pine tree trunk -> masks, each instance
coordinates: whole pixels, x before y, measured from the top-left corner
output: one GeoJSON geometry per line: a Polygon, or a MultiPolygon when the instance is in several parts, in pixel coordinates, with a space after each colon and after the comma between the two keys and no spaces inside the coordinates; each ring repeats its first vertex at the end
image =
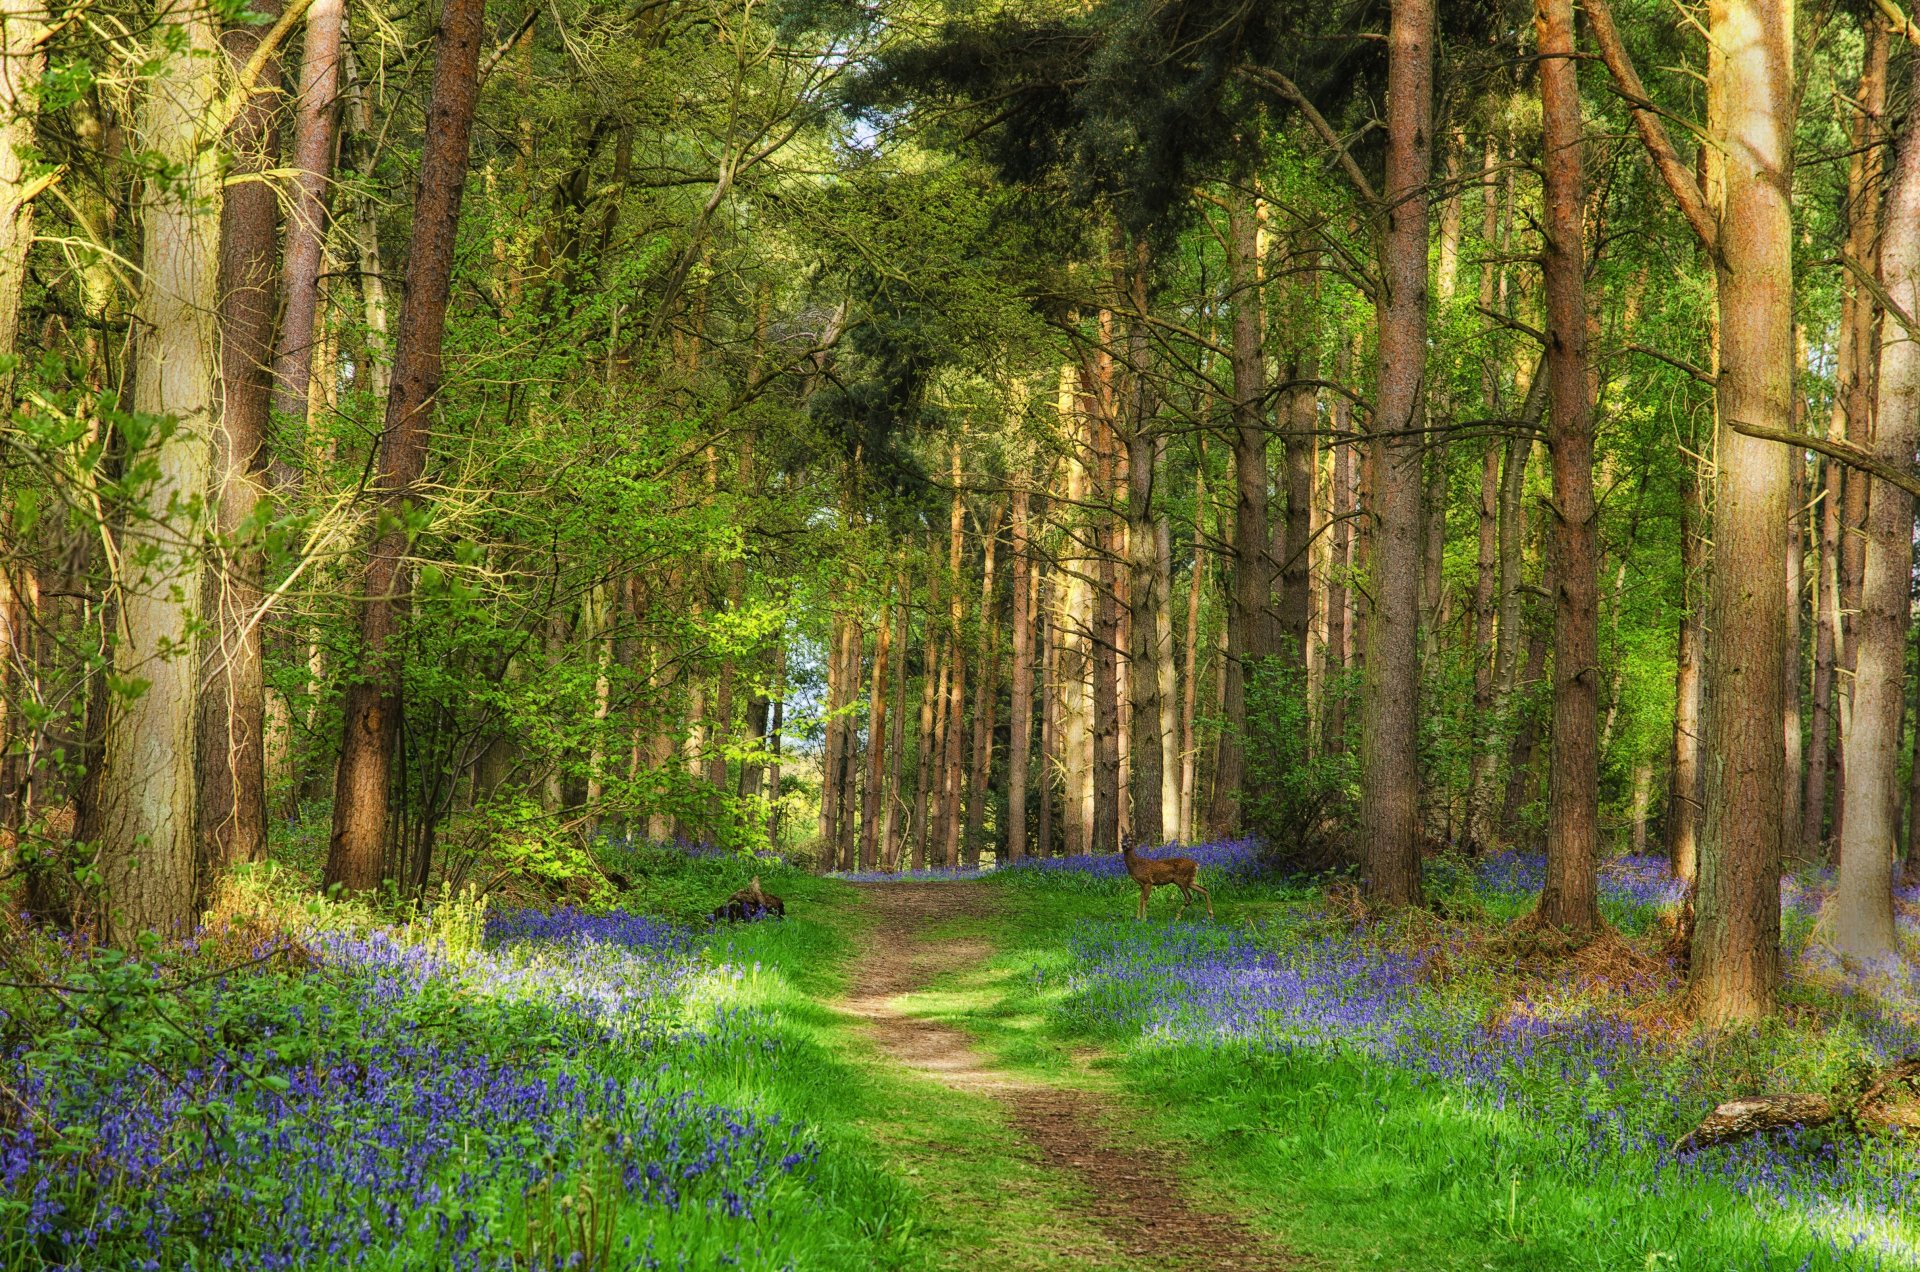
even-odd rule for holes
{"type": "Polygon", "coordinates": [[[1201,598],[1206,581],[1204,519],[1206,504],[1205,474],[1206,462],[1204,434],[1200,439],[1196,466],[1194,502],[1194,531],[1184,633],[1183,674],[1179,729],[1179,796],[1178,839],[1183,843],[1195,842],[1195,814],[1197,802],[1197,760],[1196,720],[1199,668],[1201,598]]]}
{"type": "MultiPolygon", "coordinates": [[[[222,873],[234,864],[262,860],[266,849],[266,701],[261,636],[255,613],[262,603],[263,559],[251,522],[263,493],[265,445],[269,430],[271,384],[266,370],[273,345],[278,202],[274,188],[258,175],[277,165],[278,137],[273,98],[279,86],[278,57],[268,57],[255,80],[255,90],[229,126],[228,145],[234,158],[221,214],[219,267],[221,411],[214,437],[216,548],[208,564],[206,614],[210,647],[203,653],[198,745],[199,901],[222,873]]],[[[222,34],[228,65],[238,74],[260,48],[261,28],[241,24],[222,34]]]]}
{"type": "MultiPolygon", "coordinates": [[[[1791,512],[1787,527],[1787,592],[1782,735],[1785,749],[1782,789],[1782,860],[1790,862],[1805,859],[1801,836],[1804,820],[1802,804],[1805,776],[1801,689],[1804,655],[1802,647],[1803,549],[1804,537],[1800,511],[1806,503],[1805,452],[1795,448],[1790,457],[1792,490],[1788,501],[1791,512]]],[[[1803,334],[1796,326],[1797,366],[1803,373],[1806,365],[1803,334]]],[[[1803,394],[1795,393],[1795,413],[1804,420],[1803,394]]],[[[1797,432],[1804,423],[1796,423],[1797,432]]]]}
{"type": "MultiPolygon", "coordinates": [[[[1319,393],[1316,387],[1302,386],[1288,394],[1289,417],[1283,452],[1286,472],[1285,555],[1279,563],[1279,594],[1277,618],[1280,656],[1303,674],[1306,668],[1311,609],[1310,576],[1311,517],[1319,419],[1319,393]]],[[[1294,359],[1288,377],[1298,380],[1316,380],[1320,374],[1317,350],[1310,346],[1294,359]]]]}
{"type": "Polygon", "coordinates": [[[1060,644],[1057,623],[1054,618],[1052,589],[1050,585],[1046,592],[1040,592],[1036,609],[1041,627],[1041,657],[1042,681],[1036,690],[1040,705],[1041,729],[1037,776],[1039,796],[1034,856],[1054,856],[1056,811],[1059,801],[1056,773],[1061,772],[1060,713],[1061,708],[1060,663],[1060,644]]]}
{"type": "MultiPolygon", "coordinates": [[[[1898,777],[1913,566],[1913,497],[1884,481],[1872,483],[1865,539],[1860,609],[1855,626],[1852,708],[1844,737],[1849,800],[1842,828],[1837,884],[1821,925],[1827,942],[1840,953],[1864,960],[1895,954],[1899,948],[1893,913],[1892,872],[1898,817],[1898,777]]],[[[1920,131],[1910,121],[1900,139],[1880,250],[1881,282],[1892,301],[1908,315],[1920,313],[1920,131]]],[[[1889,332],[1880,352],[1873,451],[1892,465],[1909,465],[1920,442],[1920,342],[1889,332]]],[[[1920,90],[1920,59],[1915,59],[1911,83],[1920,90]]]]}
{"type": "Polygon", "coordinates": [[[1131,806],[1130,839],[1136,845],[1160,845],[1169,839],[1164,801],[1163,704],[1161,693],[1159,638],[1167,601],[1159,571],[1157,521],[1154,505],[1159,445],[1146,431],[1144,418],[1136,414],[1129,437],[1129,481],[1127,539],[1131,610],[1127,692],[1131,704],[1128,791],[1131,806]]]}
{"type": "Polygon", "coordinates": [[[121,531],[122,603],[112,671],[121,682],[145,681],[143,692],[116,697],[108,716],[100,797],[105,820],[98,862],[107,895],[106,936],[124,947],[139,933],[184,934],[194,919],[197,850],[195,778],[199,661],[195,629],[201,617],[204,528],[189,511],[210,487],[218,392],[217,303],[221,191],[217,149],[203,144],[202,130],[220,97],[219,49],[209,10],[185,0],[161,6],[155,20],[173,41],[153,68],[135,132],[140,150],[168,166],[172,180],[146,182],[141,196],[142,284],[133,321],[141,334],[134,371],[133,406],[150,417],[173,417],[178,423],[170,433],[155,433],[128,463],[150,465],[153,477],[140,494],[140,513],[121,531]]]}
{"type": "MultiPolygon", "coordinates": [[[[1094,564],[1092,646],[1092,807],[1089,851],[1096,854],[1120,851],[1120,744],[1119,641],[1120,613],[1116,560],[1118,531],[1110,515],[1098,512],[1094,529],[1097,552],[1094,564]]],[[[1112,500],[1115,490],[1115,439],[1109,418],[1103,413],[1092,418],[1095,441],[1095,470],[1092,498],[1104,505],[1112,500]]]]}
{"type": "Polygon", "coordinates": [[[1834,757],[1832,715],[1836,636],[1840,625],[1837,557],[1841,519],[1838,462],[1830,458],[1822,459],[1823,491],[1817,561],[1813,574],[1814,636],[1810,731],[1811,752],[1806,758],[1801,841],[1802,851],[1817,858],[1824,855],[1828,779],[1834,757]]]}
{"type": "Polygon", "coordinates": [[[1633,771],[1631,801],[1631,851],[1634,856],[1639,857],[1646,855],[1648,844],[1648,825],[1653,775],[1652,761],[1644,758],[1636,762],[1633,771]]]}
{"type": "Polygon", "coordinates": [[[1695,1009],[1709,1026],[1770,1015],[1779,973],[1779,794],[1784,754],[1780,730],[1785,633],[1780,600],[1785,586],[1784,535],[1790,481],[1785,448],[1736,433],[1732,421],[1783,432],[1791,421],[1792,228],[1790,207],[1794,29],[1792,0],[1724,0],[1711,11],[1711,44],[1720,53],[1709,73],[1709,130],[1719,228],[1717,272],[1720,334],[1713,543],[1706,677],[1705,802],[1690,991],[1695,1009]]]}
{"type": "Polygon", "coordinates": [[[294,174],[286,237],[283,281],[285,304],[273,366],[275,385],[273,408],[288,419],[306,421],[315,330],[318,313],[339,91],[344,0],[312,0],[306,15],[305,41],[299,93],[296,103],[291,164],[294,174]]]}
{"type": "Polygon", "coordinates": [[[982,847],[981,840],[991,767],[991,755],[998,688],[998,643],[996,639],[994,583],[1001,509],[996,503],[990,510],[983,530],[984,552],[980,608],[976,617],[979,630],[975,657],[981,680],[976,684],[965,835],[965,864],[970,868],[978,868],[982,847]]]}
{"type": "Polygon", "coordinates": [[[902,847],[901,837],[902,807],[901,789],[906,734],[908,729],[908,651],[911,628],[912,579],[910,573],[903,568],[899,581],[898,630],[896,643],[899,650],[897,671],[893,674],[894,687],[893,722],[888,740],[889,748],[885,777],[886,805],[881,869],[890,872],[899,870],[902,847]]]}
{"type": "Polygon", "coordinates": [[[930,836],[930,802],[934,780],[934,761],[944,722],[946,669],[942,658],[934,615],[935,598],[930,589],[925,648],[919,739],[916,768],[916,788],[912,832],[912,870],[927,868],[930,836]]]}
{"type": "Polygon", "coordinates": [[[1597,742],[1598,590],[1592,462],[1593,433],[1588,373],[1584,251],[1583,124],[1577,84],[1572,0],[1536,0],[1536,23],[1543,116],[1545,265],[1549,339],[1546,356],[1552,401],[1549,443],[1553,474],[1552,567],[1554,583],[1553,716],[1545,883],[1538,912],[1543,923],[1583,939],[1599,927],[1597,884],[1599,748],[1597,742]]]}
{"type": "Polygon", "coordinates": [[[344,54],[346,69],[352,81],[353,129],[362,188],[354,203],[353,242],[357,259],[367,343],[367,386],[375,400],[384,400],[389,388],[391,351],[388,344],[388,306],[378,233],[378,208],[371,192],[374,188],[377,137],[371,87],[357,77],[351,50],[344,54]]]}
{"type": "MultiPolygon", "coordinates": [[[[27,256],[34,238],[32,184],[26,174],[26,156],[33,154],[38,87],[45,61],[42,40],[48,10],[42,0],[0,0],[0,358],[15,352],[26,278],[27,256]]],[[[13,401],[11,373],[0,373],[0,412],[10,411],[13,401]]]]}
{"type": "Polygon", "coordinates": [[[1228,281],[1232,296],[1231,361],[1234,385],[1232,441],[1237,498],[1234,520],[1234,579],[1228,625],[1228,652],[1225,668],[1225,708],[1214,769],[1215,791],[1208,819],[1210,832],[1225,836],[1238,832],[1245,776],[1245,679],[1251,665],[1274,652],[1272,609],[1273,565],[1269,552],[1268,439],[1265,404],[1264,325],[1258,255],[1258,226],[1251,198],[1236,185],[1225,194],[1229,215],[1227,250],[1228,281]]]}
{"type": "MultiPolygon", "coordinates": [[[[1323,712],[1323,741],[1328,752],[1339,753],[1346,749],[1348,685],[1344,678],[1350,661],[1354,638],[1350,594],[1354,540],[1354,439],[1351,428],[1351,405],[1343,395],[1335,394],[1332,405],[1333,440],[1329,489],[1329,519],[1332,523],[1329,574],[1327,588],[1327,629],[1326,666],[1329,697],[1323,712]]],[[[1344,385],[1351,371],[1349,350],[1343,342],[1338,351],[1335,376],[1344,385]]]]}
{"type": "Polygon", "coordinates": [[[1691,884],[1697,876],[1700,823],[1703,809],[1700,758],[1703,700],[1704,634],[1703,629],[1705,512],[1700,479],[1691,460],[1682,470],[1679,536],[1684,607],[1678,624],[1676,660],[1676,701],[1667,820],[1667,848],[1675,876],[1691,884]]]}
{"type": "MultiPolygon", "coordinates": [[[[485,22],[483,0],[445,0],[436,40],[438,52],[429,99],[391,389],[379,452],[375,489],[394,515],[405,509],[425,466],[435,396],[440,383],[447,304],[478,82],[478,49],[485,22]]],[[[362,664],[369,672],[348,689],[326,881],[357,893],[380,885],[390,779],[402,700],[396,633],[407,612],[406,532],[397,527],[381,532],[369,546],[361,587],[360,640],[362,664]]]]}
{"type": "Polygon", "coordinates": [[[1012,671],[1007,791],[1008,801],[1007,860],[1018,861],[1028,855],[1027,802],[1034,691],[1033,618],[1030,590],[1029,492],[1019,477],[1011,497],[1012,607],[1011,625],[1012,671]]]}
{"type": "Polygon", "coordinates": [[[861,833],[858,868],[863,872],[878,869],[882,839],[882,824],[886,817],[888,804],[885,771],[889,661],[892,627],[883,609],[877,629],[869,703],[865,812],[861,833]]]}

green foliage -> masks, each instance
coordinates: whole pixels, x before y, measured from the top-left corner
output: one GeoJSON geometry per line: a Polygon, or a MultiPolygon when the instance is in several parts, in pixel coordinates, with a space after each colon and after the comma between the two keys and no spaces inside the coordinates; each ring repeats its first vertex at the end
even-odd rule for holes
{"type": "MultiPolygon", "coordinates": [[[[1305,670],[1289,659],[1271,658],[1256,665],[1246,677],[1246,740],[1247,788],[1242,823],[1261,841],[1276,863],[1289,870],[1320,871],[1336,864],[1345,857],[1357,793],[1356,732],[1351,728],[1335,750],[1319,735],[1319,720],[1307,693],[1305,670]]],[[[1343,675],[1328,687],[1324,702],[1349,695],[1353,687],[1343,675]]]]}

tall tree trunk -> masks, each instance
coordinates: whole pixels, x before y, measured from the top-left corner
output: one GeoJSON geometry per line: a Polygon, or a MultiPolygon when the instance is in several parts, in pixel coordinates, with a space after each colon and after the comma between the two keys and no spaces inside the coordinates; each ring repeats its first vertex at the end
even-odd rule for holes
{"type": "MultiPolygon", "coordinates": [[[[1316,386],[1300,385],[1288,394],[1289,416],[1283,451],[1287,502],[1285,514],[1285,555],[1279,562],[1277,625],[1281,656],[1301,674],[1300,685],[1304,687],[1309,635],[1312,502],[1319,422],[1319,392],[1316,386]]],[[[1294,357],[1287,373],[1290,379],[1302,381],[1319,379],[1318,350],[1310,343],[1294,357]]]]}
{"type": "Polygon", "coordinates": [[[925,644],[919,738],[916,767],[916,788],[912,832],[912,869],[921,870],[927,867],[930,836],[930,799],[934,782],[934,759],[944,717],[945,703],[944,681],[946,672],[941,655],[934,606],[936,602],[930,588],[925,644]]]}
{"type": "MultiPolygon", "coordinates": [[[[1832,840],[1837,854],[1843,850],[1849,781],[1845,739],[1851,734],[1856,682],[1855,673],[1867,537],[1869,477],[1863,472],[1845,470],[1840,510],[1838,632],[1835,649],[1836,666],[1832,689],[1840,736],[1832,788],[1832,840]]],[[[1854,144],[1849,166],[1847,254],[1871,271],[1879,232],[1883,164],[1881,158],[1881,120],[1885,107],[1890,36],[1883,22],[1869,19],[1861,74],[1855,99],[1854,144]]],[[[1850,271],[1842,271],[1843,300],[1834,432],[1859,445],[1872,445],[1877,301],[1850,271]]]]}
{"type": "Polygon", "coordinates": [[[1181,843],[1194,843],[1197,797],[1197,748],[1195,731],[1198,688],[1201,600],[1206,581],[1204,518],[1206,506],[1205,467],[1205,438],[1200,437],[1195,473],[1194,528],[1184,636],[1182,693],[1179,729],[1179,753],[1180,759],[1178,837],[1181,843]]]}
{"type": "Polygon", "coordinates": [[[1823,484],[1817,557],[1813,581],[1814,648],[1811,688],[1810,753],[1806,758],[1800,842],[1805,853],[1821,856],[1825,842],[1828,779],[1834,757],[1832,715],[1836,636],[1840,626],[1837,560],[1841,519],[1838,462],[1829,458],[1822,461],[1823,484]]]}
{"type": "Polygon", "coordinates": [[[1779,971],[1779,787],[1785,753],[1780,732],[1784,631],[1780,600],[1785,586],[1784,535],[1790,481],[1785,448],[1738,433],[1735,422],[1783,432],[1791,420],[1791,114],[1794,92],[1792,0],[1719,0],[1710,11],[1709,130],[1719,228],[1717,272],[1720,330],[1712,576],[1710,582],[1705,755],[1706,815],[1702,838],[1690,991],[1696,1011],[1710,1026],[1770,1015],[1779,971]]]}
{"type": "Polygon", "coordinates": [[[1422,492],[1421,467],[1428,310],[1428,181],[1431,155],[1434,12],[1432,0],[1394,0],[1388,38],[1387,130],[1379,317],[1379,360],[1374,441],[1373,535],[1360,765],[1361,830],[1368,898],[1384,906],[1415,904],[1421,896],[1418,743],[1418,637],[1422,492]]]}
{"type": "Polygon", "coordinates": [[[845,742],[841,727],[848,694],[844,677],[846,640],[849,623],[845,615],[836,613],[833,619],[831,643],[828,651],[825,708],[828,715],[823,735],[821,793],[819,812],[819,835],[824,853],[823,860],[829,869],[838,867],[830,854],[837,837],[842,789],[838,779],[842,766],[841,753],[845,742]]]}
{"type": "Polygon", "coordinates": [[[1089,851],[1096,854],[1120,851],[1120,735],[1119,650],[1120,605],[1117,562],[1119,530],[1104,507],[1110,505],[1116,489],[1115,439],[1110,417],[1103,412],[1092,419],[1095,442],[1095,473],[1093,498],[1104,506],[1096,516],[1094,536],[1097,547],[1093,592],[1092,659],[1092,809],[1089,851]]]}
{"type": "MultiPolygon", "coordinates": [[[[1803,821],[1804,765],[1801,688],[1804,654],[1802,647],[1803,548],[1804,536],[1801,513],[1806,501],[1806,452],[1796,448],[1790,456],[1792,485],[1789,501],[1790,514],[1786,530],[1787,550],[1786,627],[1782,730],[1785,749],[1782,788],[1782,860],[1793,861],[1804,858],[1801,836],[1803,821]]],[[[1804,328],[1795,325],[1796,376],[1804,376],[1807,365],[1804,328]]],[[[1795,431],[1804,429],[1804,392],[1797,385],[1794,396],[1795,431]]]]}
{"type": "Polygon", "coordinates": [[[980,609],[976,617],[979,629],[975,660],[981,677],[976,685],[965,836],[965,862],[970,869],[979,867],[982,831],[991,769],[991,755],[998,690],[998,645],[994,623],[994,581],[1001,508],[996,503],[990,510],[983,530],[984,550],[980,609]]]}
{"type": "Polygon", "coordinates": [[[339,93],[344,0],[312,0],[306,15],[305,43],[299,95],[295,105],[292,198],[287,225],[284,270],[285,308],[273,364],[275,387],[273,406],[283,416],[303,422],[306,418],[315,330],[318,312],[339,93]]]}
{"type": "Polygon", "coordinates": [[[1234,580],[1227,632],[1229,647],[1225,670],[1225,707],[1214,774],[1216,785],[1209,819],[1211,832],[1224,835],[1236,832],[1240,823],[1240,802],[1245,780],[1245,679],[1252,665],[1275,652],[1271,602],[1274,566],[1269,553],[1268,448],[1265,401],[1264,325],[1258,252],[1258,225],[1251,197],[1236,185],[1227,190],[1228,217],[1227,266],[1232,298],[1231,359],[1234,387],[1232,440],[1237,498],[1234,521],[1234,580]]]}
{"type": "Polygon", "coordinates": [[[894,720],[888,740],[889,750],[885,774],[886,808],[881,868],[891,873],[899,868],[901,855],[901,789],[905,739],[908,728],[908,651],[911,627],[912,582],[910,573],[903,567],[899,581],[898,632],[899,666],[893,676],[895,697],[892,712],[894,720]]]}
{"type": "MultiPolygon", "coordinates": [[[[1873,481],[1867,522],[1860,610],[1856,621],[1855,670],[1845,745],[1848,797],[1835,892],[1825,913],[1824,938],[1837,951],[1863,960],[1899,952],[1892,900],[1892,866],[1897,837],[1898,777],[1913,566],[1913,498],[1888,482],[1873,481]]],[[[1920,313],[1920,129],[1909,122],[1900,140],[1880,249],[1881,282],[1889,298],[1907,315],[1920,313]]],[[[1909,465],[1920,442],[1920,343],[1910,333],[1890,334],[1881,347],[1873,451],[1891,465],[1909,465]]],[[[1911,85],[1920,92],[1920,58],[1914,58],[1911,85]]]]}
{"type": "Polygon", "coordinates": [[[1639,857],[1646,855],[1648,841],[1648,826],[1653,776],[1653,766],[1651,760],[1643,758],[1635,762],[1632,777],[1630,815],[1631,837],[1631,851],[1634,856],[1639,857]]]}
{"type": "Polygon", "coordinates": [[[1040,621],[1042,682],[1038,687],[1041,722],[1040,750],[1037,768],[1039,795],[1034,856],[1054,856],[1056,837],[1056,811],[1060,805],[1058,775],[1062,769],[1060,719],[1062,700],[1060,681],[1060,645],[1058,624],[1054,617],[1052,588],[1051,584],[1044,590],[1035,588],[1039,599],[1036,609],[1040,621]]]}
{"type": "MultiPolygon", "coordinates": [[[[43,0],[0,0],[0,358],[14,353],[25,286],[27,256],[33,240],[33,199],[41,182],[27,176],[27,158],[35,153],[34,138],[39,83],[44,66],[43,37],[47,13],[43,0]]],[[[10,411],[13,401],[11,373],[0,373],[0,411],[10,411]]],[[[4,652],[6,636],[0,633],[0,652],[4,652]]]]}
{"type": "MultiPolygon", "coordinates": [[[[1329,699],[1324,708],[1323,736],[1327,751],[1338,753],[1346,750],[1348,685],[1344,679],[1356,633],[1353,628],[1349,590],[1353,578],[1352,565],[1354,538],[1354,447],[1356,443],[1351,427],[1351,405],[1343,395],[1335,394],[1332,401],[1333,439],[1329,497],[1329,518],[1332,523],[1329,573],[1327,587],[1327,634],[1326,657],[1329,699]]],[[[1349,350],[1343,341],[1338,349],[1335,376],[1344,386],[1351,371],[1349,350]]]]}
{"type": "Polygon", "coordinates": [[[877,628],[869,704],[865,806],[859,853],[859,870],[872,871],[878,867],[883,825],[888,804],[885,770],[889,661],[892,627],[883,609],[877,628]]]}
{"type": "Polygon", "coordinates": [[[375,114],[372,88],[355,74],[351,50],[342,55],[353,84],[353,126],[361,186],[354,210],[353,239],[357,259],[367,341],[367,387],[376,400],[384,399],[389,391],[391,351],[388,344],[388,307],[378,231],[378,207],[372,194],[377,160],[375,114]]]}
{"type": "Polygon", "coordinates": [[[364,676],[348,688],[326,880],[352,891],[372,890],[380,883],[390,778],[402,700],[398,648],[389,648],[407,611],[406,533],[400,518],[425,467],[434,399],[440,383],[445,322],[478,80],[478,48],[484,25],[484,0],[445,0],[437,34],[438,52],[429,100],[392,382],[380,447],[375,487],[396,522],[370,543],[361,585],[360,640],[364,676]]]}
{"type": "Polygon", "coordinates": [[[1552,568],[1554,584],[1553,715],[1545,882],[1538,911],[1541,921],[1580,939],[1598,929],[1597,881],[1599,748],[1597,743],[1598,591],[1592,461],[1593,432],[1588,383],[1587,314],[1584,279],[1584,226],[1583,126],[1576,73],[1572,0],[1536,0],[1536,15],[1543,122],[1545,245],[1544,275],[1548,316],[1547,368],[1552,400],[1549,445],[1553,473],[1552,568]]]}
{"type": "Polygon", "coordinates": [[[1667,848],[1675,876],[1691,884],[1697,876],[1700,824],[1703,809],[1700,756],[1703,701],[1704,635],[1703,631],[1705,512],[1701,479],[1690,459],[1682,470],[1679,532],[1683,603],[1677,633],[1675,697],[1676,701],[1667,820],[1667,848]]]}
{"type": "Polygon", "coordinates": [[[117,698],[109,712],[101,790],[104,824],[99,863],[107,894],[107,939],[124,946],[141,931],[181,934],[193,923],[197,848],[195,780],[203,526],[191,511],[210,486],[218,387],[217,308],[221,189],[216,148],[204,144],[203,130],[220,98],[219,49],[209,10],[189,0],[171,0],[155,17],[170,39],[151,74],[136,130],[141,150],[166,165],[171,179],[146,181],[141,198],[143,277],[134,320],[140,337],[134,373],[133,408],[150,417],[173,417],[176,428],[152,434],[129,464],[149,465],[153,477],[140,494],[140,513],[121,533],[122,601],[112,668],[119,683],[144,682],[144,690],[117,698]]]}
{"type": "MultiPolygon", "coordinates": [[[[278,138],[273,99],[279,83],[278,58],[269,56],[255,79],[253,92],[228,128],[233,167],[222,209],[219,265],[221,414],[214,436],[216,549],[209,563],[206,606],[211,646],[203,656],[198,759],[200,862],[198,873],[200,900],[227,867],[264,858],[266,848],[265,693],[260,628],[255,612],[261,604],[262,552],[251,523],[262,494],[271,387],[267,371],[274,331],[277,195],[261,174],[277,164],[278,138]]],[[[239,24],[222,35],[229,66],[238,74],[261,47],[261,28],[239,24]]]]}
{"type": "Polygon", "coordinates": [[[1011,497],[1012,611],[1011,621],[1012,671],[1008,765],[1008,820],[1006,859],[1017,862],[1028,854],[1027,827],[1027,799],[1032,731],[1034,677],[1033,626],[1030,586],[1032,568],[1028,526],[1030,495],[1022,478],[1018,478],[1011,497]]]}
{"type": "Polygon", "coordinates": [[[1129,481],[1127,543],[1132,608],[1128,668],[1131,737],[1128,793],[1131,805],[1130,838],[1137,845],[1158,845],[1168,840],[1163,784],[1163,704],[1161,693],[1159,638],[1167,603],[1158,566],[1158,521],[1153,507],[1160,446],[1147,431],[1143,419],[1136,417],[1127,440],[1129,451],[1129,481]]]}

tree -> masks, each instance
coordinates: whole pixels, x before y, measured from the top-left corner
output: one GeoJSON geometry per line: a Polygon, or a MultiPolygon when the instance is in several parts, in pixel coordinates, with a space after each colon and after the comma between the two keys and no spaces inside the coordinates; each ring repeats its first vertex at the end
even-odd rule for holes
{"type": "Polygon", "coordinates": [[[1388,906],[1416,903],[1421,895],[1418,769],[1418,628],[1422,513],[1423,403],[1427,337],[1429,204],[1427,186],[1431,163],[1434,10],[1430,0],[1394,0],[1388,38],[1387,150],[1380,204],[1384,222],[1377,312],[1380,340],[1371,453],[1374,474],[1368,616],[1361,728],[1361,835],[1370,900],[1388,906]]]}
{"type": "Polygon", "coordinates": [[[484,0],[445,0],[436,37],[437,57],[427,112],[426,136],[414,202],[413,231],[376,481],[382,500],[382,521],[368,545],[359,601],[362,676],[349,687],[325,880],[354,892],[374,889],[381,881],[391,773],[401,702],[396,633],[407,612],[407,520],[426,461],[432,411],[442,372],[442,353],[454,255],[478,86],[478,51],[483,32],[484,0]]]}
{"type": "Polygon", "coordinates": [[[1541,921],[1581,939],[1592,934],[1599,925],[1596,865],[1598,806],[1598,590],[1594,524],[1597,515],[1592,484],[1593,431],[1588,381],[1584,235],[1583,129],[1575,56],[1572,0],[1536,0],[1543,131],[1545,274],[1548,316],[1546,362],[1552,400],[1548,443],[1553,469],[1552,568],[1554,598],[1553,717],[1546,880],[1538,912],[1541,921]]]}

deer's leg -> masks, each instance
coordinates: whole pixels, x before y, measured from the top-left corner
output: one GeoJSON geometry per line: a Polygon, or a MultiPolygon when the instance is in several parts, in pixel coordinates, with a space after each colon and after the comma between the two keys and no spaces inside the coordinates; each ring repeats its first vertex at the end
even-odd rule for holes
{"type": "Polygon", "coordinates": [[[1170,925],[1181,917],[1191,900],[1191,894],[1184,884],[1177,884],[1183,897],[1180,905],[1170,920],[1170,925]]]}
{"type": "Polygon", "coordinates": [[[1192,886],[1195,891],[1197,891],[1205,898],[1208,917],[1210,920],[1214,919],[1214,913],[1211,906],[1210,894],[1207,889],[1200,885],[1196,879],[1192,886]]]}
{"type": "Polygon", "coordinates": [[[1140,896],[1137,913],[1137,921],[1145,921],[1151,889],[1151,885],[1143,881],[1140,885],[1140,896]]]}

